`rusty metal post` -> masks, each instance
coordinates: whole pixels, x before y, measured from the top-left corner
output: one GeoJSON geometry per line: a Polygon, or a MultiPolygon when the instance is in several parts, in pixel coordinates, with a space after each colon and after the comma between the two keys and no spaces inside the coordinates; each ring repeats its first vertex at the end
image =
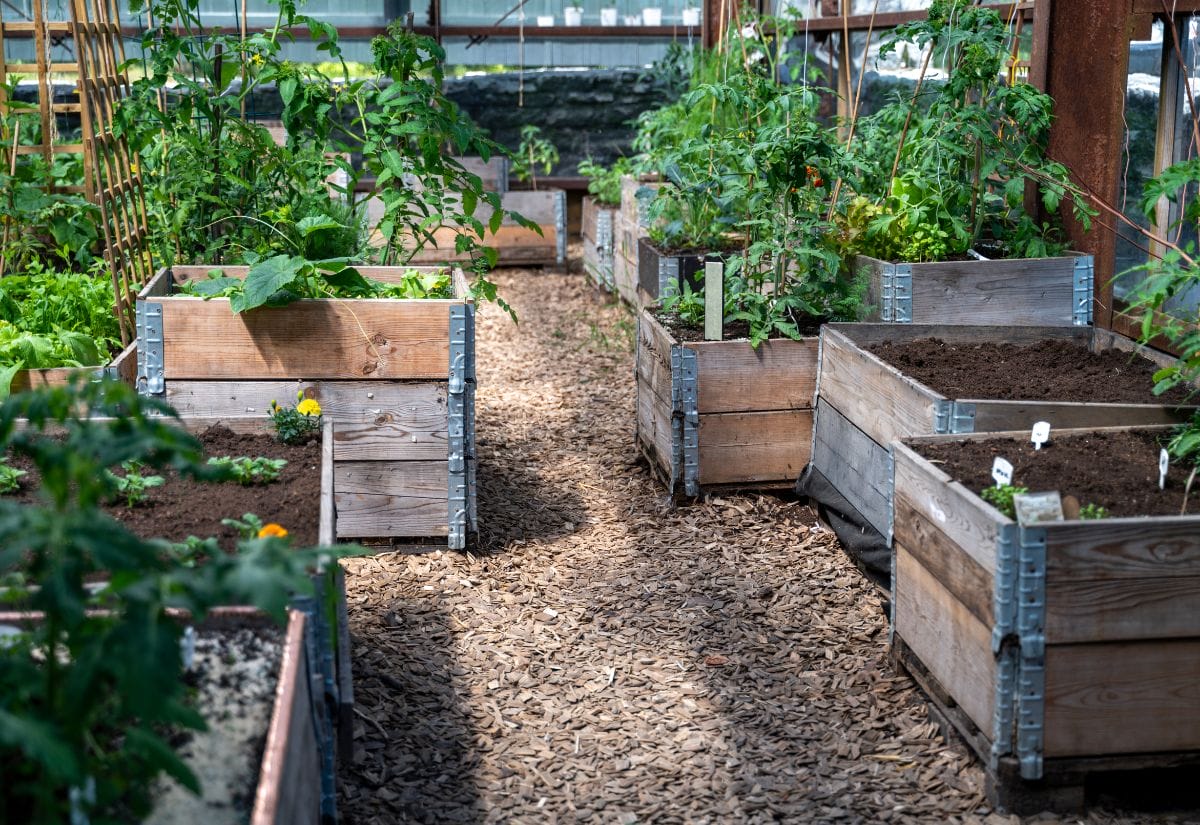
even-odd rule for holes
{"type": "MultiPolygon", "coordinates": [[[[1117,203],[1132,17],[1130,0],[1094,0],[1084,3],[1073,0],[1051,0],[1045,23],[1048,30],[1034,41],[1046,44],[1044,61],[1034,55],[1035,83],[1040,65],[1045,65],[1045,88],[1055,101],[1055,118],[1049,138],[1049,156],[1070,168],[1078,180],[1107,203],[1117,203]]],[[[1094,317],[1096,325],[1111,328],[1113,313],[1112,289],[1117,241],[1115,233],[1098,226],[1086,233],[1065,208],[1063,218],[1072,247],[1095,256],[1094,317]]],[[[1037,12],[1041,13],[1044,0],[1039,0],[1037,12]]]]}

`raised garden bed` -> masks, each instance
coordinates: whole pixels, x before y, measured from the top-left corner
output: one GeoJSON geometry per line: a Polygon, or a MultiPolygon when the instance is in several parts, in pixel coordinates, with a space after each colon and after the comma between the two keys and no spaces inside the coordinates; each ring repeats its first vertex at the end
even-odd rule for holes
{"type": "Polygon", "coordinates": [[[722,485],[763,487],[791,484],[809,460],[818,347],[817,338],[769,340],[754,350],[746,340],[683,341],[648,308],[639,314],[636,365],[637,401],[637,444],[653,468],[660,472],[670,491],[697,497],[703,488],[722,485]]]}
{"type": "Polygon", "coordinates": [[[1151,376],[1157,366],[1172,362],[1170,357],[1138,347],[1134,341],[1103,329],[1064,327],[976,327],[943,325],[834,324],[821,329],[821,364],[811,465],[841,493],[864,523],[890,542],[892,514],[892,476],[888,444],[899,439],[932,434],[1027,430],[1037,421],[1048,421],[1055,428],[1173,423],[1188,418],[1196,407],[1180,405],[1183,399],[1153,397],[1151,376]],[[944,342],[940,349],[912,359],[931,369],[960,363],[940,392],[887,359],[902,358],[903,348],[932,337],[944,342]],[[1006,398],[996,388],[975,390],[967,381],[985,381],[1006,365],[1026,379],[1028,393],[1006,398]],[[1013,355],[1013,345],[1050,347],[1058,360],[1044,361],[1043,381],[1030,380],[1037,358],[1013,355]],[[1102,363],[1110,369],[1089,370],[1090,353],[1119,352],[1102,363]],[[1076,393],[1066,389],[1071,374],[1086,374],[1076,393]],[[1135,393],[1118,397],[1098,394],[1117,390],[1135,393]]]}
{"type": "Polygon", "coordinates": [[[656,189],[663,184],[652,180],[642,180],[626,175],[621,181],[621,205],[614,217],[614,288],[619,297],[629,306],[640,308],[642,304],[638,292],[639,264],[639,240],[648,236],[648,222],[647,209],[656,189]]]}
{"type": "Polygon", "coordinates": [[[20,392],[44,386],[64,386],[80,374],[110,378],[132,385],[135,381],[137,365],[136,342],[122,350],[109,364],[85,367],[64,367],[44,369],[28,369],[17,372],[11,384],[11,392],[20,392]]]}
{"type": "MultiPolygon", "coordinates": [[[[519,225],[506,216],[495,234],[488,233],[477,241],[498,251],[498,264],[508,266],[563,266],[566,260],[566,194],[564,190],[551,189],[535,191],[507,191],[501,194],[501,206],[507,212],[516,212],[539,226],[541,234],[519,225]]],[[[459,231],[451,227],[444,227],[433,231],[434,242],[417,251],[409,261],[413,264],[448,264],[462,262],[467,259],[456,252],[456,241],[459,231]]],[[[491,206],[481,201],[473,215],[486,226],[492,215],[491,206]]]]}
{"type": "Polygon", "coordinates": [[[638,239],[638,280],[637,287],[640,302],[644,305],[658,304],[663,298],[680,293],[682,283],[687,283],[696,291],[702,288],[705,264],[709,261],[720,260],[719,256],[703,252],[689,251],[665,251],[656,246],[647,236],[638,239]]]}
{"type": "Polygon", "coordinates": [[[866,256],[857,256],[856,269],[868,279],[867,305],[871,308],[866,321],[925,324],[1001,324],[1017,326],[1087,326],[1092,319],[1094,264],[1092,256],[1074,254],[1062,257],[1035,259],[962,260],[924,263],[893,263],[866,256]]]}
{"type": "Polygon", "coordinates": [[[614,231],[614,218],[617,213],[617,209],[600,202],[592,196],[584,196],[582,203],[581,232],[583,251],[583,263],[586,274],[598,288],[611,292],[615,290],[613,275],[615,240],[614,231]]]}
{"type": "MultiPolygon", "coordinates": [[[[358,299],[302,300],[284,307],[258,309],[244,316],[233,314],[226,298],[203,299],[174,294],[176,284],[206,275],[212,267],[176,267],[160,272],[139,296],[138,388],[143,393],[162,397],[188,418],[266,418],[272,399],[285,404],[299,392],[319,402],[327,419],[336,425],[333,447],[334,497],[337,537],[393,537],[442,540],[460,550],[476,524],[474,426],[474,307],[460,271],[454,277],[456,299],[444,300],[358,299]]],[[[362,275],[384,281],[400,279],[408,269],[363,267],[362,275]]],[[[223,276],[245,277],[246,267],[221,267],[223,276]]]]}
{"type": "MultiPolygon", "coordinates": [[[[1200,762],[1200,514],[1178,515],[1182,500],[1187,471],[1171,468],[1164,491],[1158,489],[1158,439],[1168,427],[1152,430],[1057,431],[1043,450],[1034,452],[1026,432],[925,437],[894,444],[895,492],[894,654],[925,686],[942,715],[960,731],[988,767],[989,793],[996,805],[1019,812],[1082,806],[1087,785],[1102,782],[1104,772],[1200,762]],[[1093,520],[1063,520],[1022,526],[981,499],[977,492],[990,485],[991,459],[999,454],[1016,465],[1013,482],[1037,492],[1051,490],[1108,508],[1116,517],[1093,520]]],[[[1188,512],[1200,513],[1195,499],[1188,512]]]]}

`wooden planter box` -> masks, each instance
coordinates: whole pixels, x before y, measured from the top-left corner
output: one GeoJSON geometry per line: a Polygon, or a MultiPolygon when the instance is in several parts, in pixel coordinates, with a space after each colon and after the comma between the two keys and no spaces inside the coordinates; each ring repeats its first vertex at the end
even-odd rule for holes
{"type": "Polygon", "coordinates": [[[705,263],[710,260],[719,260],[718,256],[701,253],[664,254],[646,236],[638,239],[638,294],[641,305],[656,305],[664,298],[679,294],[683,282],[687,283],[695,290],[702,288],[705,263]]]}
{"type": "Polygon", "coordinates": [[[128,346],[107,365],[81,368],[67,367],[44,369],[29,369],[16,372],[11,385],[11,392],[15,393],[47,386],[65,386],[78,375],[85,375],[91,378],[108,378],[118,380],[130,385],[134,384],[137,365],[136,342],[128,346]]]}
{"type": "Polygon", "coordinates": [[[703,487],[722,485],[763,487],[792,484],[809,459],[813,417],[812,405],[817,367],[817,339],[765,341],[756,351],[745,341],[678,342],[647,309],[639,314],[636,362],[637,402],[637,444],[652,466],[663,476],[670,492],[698,496],[703,487]]]}
{"type": "MultiPolygon", "coordinates": [[[[541,234],[518,225],[506,217],[495,234],[487,233],[477,241],[498,251],[498,264],[508,266],[565,265],[567,233],[566,228],[566,192],[553,189],[534,191],[507,191],[501,194],[502,209],[519,213],[539,226],[541,234]]],[[[443,227],[433,233],[435,242],[417,251],[410,261],[411,264],[447,264],[465,262],[468,258],[455,252],[456,237],[461,233],[450,227],[443,227]]],[[[481,200],[474,215],[486,226],[492,214],[492,208],[481,200]]]]}
{"type": "Polygon", "coordinates": [[[638,294],[639,265],[639,240],[647,236],[649,223],[647,212],[649,204],[661,183],[651,180],[638,179],[626,175],[622,180],[621,191],[621,205],[614,218],[615,247],[614,252],[614,284],[616,293],[628,305],[637,309],[641,307],[642,302],[638,294]]]}
{"type": "Polygon", "coordinates": [[[971,260],[929,263],[892,263],[861,255],[855,260],[858,273],[868,273],[867,303],[872,311],[865,320],[892,323],[1039,326],[1087,326],[1092,320],[1094,263],[1092,256],[1074,254],[1063,257],[1019,260],[971,260]]]}
{"type": "MultiPolygon", "coordinates": [[[[1200,516],[1102,519],[1019,526],[904,444],[895,442],[895,532],[893,649],[988,766],[990,795],[1000,807],[1033,811],[1083,805],[1083,779],[1099,771],[1200,763],[1200,516]]],[[[909,444],[962,440],[962,435],[912,439],[909,444]]],[[[1028,438],[1025,430],[1004,436],[1028,438]]]]}
{"type": "MultiPolygon", "coordinates": [[[[474,419],[474,307],[461,272],[455,273],[455,300],[303,300],[285,307],[258,309],[242,317],[231,312],[227,298],[203,299],[173,294],[176,283],[205,276],[211,266],[163,269],[139,295],[137,309],[139,337],[137,386],[142,393],[164,398],[185,416],[227,418],[266,417],[272,400],[291,404],[298,391],[319,401],[327,419],[335,425],[333,456],[337,537],[390,537],[445,540],[454,550],[464,548],[468,532],[476,530],[474,419]]],[[[386,281],[401,278],[408,268],[359,268],[364,275],[386,281]]],[[[221,274],[244,278],[247,267],[221,267],[221,274]]]]}
{"type": "Polygon", "coordinates": [[[585,271],[598,288],[611,292],[615,291],[613,274],[615,247],[615,230],[614,219],[618,209],[601,203],[591,196],[584,196],[582,203],[581,234],[583,250],[583,263],[585,271]]]}
{"type": "Polygon", "coordinates": [[[1073,340],[1088,346],[1094,352],[1111,349],[1140,353],[1163,366],[1175,360],[1168,356],[1138,347],[1134,341],[1106,330],[1088,327],[1025,327],[864,324],[830,324],[822,328],[820,366],[812,456],[813,466],[827,478],[869,524],[890,542],[892,515],[892,476],[888,444],[899,439],[935,434],[1029,430],[1036,421],[1049,421],[1054,429],[1173,423],[1189,418],[1195,407],[1174,408],[1155,404],[1121,404],[979,399],[950,399],[907,376],[865,348],[870,345],[935,337],[950,343],[1001,343],[1028,344],[1051,338],[1073,340]]]}

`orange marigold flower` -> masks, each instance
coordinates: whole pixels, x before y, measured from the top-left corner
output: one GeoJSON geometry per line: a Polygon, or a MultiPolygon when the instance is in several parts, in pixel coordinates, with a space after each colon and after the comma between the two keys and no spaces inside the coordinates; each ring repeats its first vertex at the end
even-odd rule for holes
{"type": "Polygon", "coordinates": [[[276,523],[268,523],[261,528],[258,533],[258,538],[267,538],[272,537],[279,538],[283,538],[288,535],[288,531],[283,527],[276,523]]]}

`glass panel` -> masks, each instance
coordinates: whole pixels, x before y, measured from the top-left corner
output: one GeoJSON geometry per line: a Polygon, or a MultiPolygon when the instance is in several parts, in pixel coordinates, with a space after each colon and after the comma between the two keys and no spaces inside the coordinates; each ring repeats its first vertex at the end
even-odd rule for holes
{"type": "Polygon", "coordinates": [[[578,8],[582,14],[579,24],[585,26],[609,26],[652,25],[685,26],[685,12],[689,23],[700,20],[702,0],[529,0],[524,7],[500,22],[500,18],[516,3],[498,4],[489,0],[441,0],[442,25],[455,26],[487,26],[498,25],[518,27],[523,12],[525,27],[536,27],[540,19],[548,25],[561,26],[567,24],[565,13],[568,8],[578,8]]]}
{"type": "MultiPolygon", "coordinates": [[[[1131,42],[1125,108],[1125,135],[1122,158],[1122,172],[1118,188],[1118,206],[1125,215],[1142,227],[1149,227],[1149,222],[1139,206],[1145,181],[1154,175],[1155,156],[1160,104],[1164,25],[1159,21],[1154,24],[1150,40],[1131,42]]],[[[1146,239],[1134,229],[1123,224],[1118,227],[1115,272],[1119,275],[1113,287],[1116,297],[1121,298],[1127,293],[1130,284],[1139,278],[1136,272],[1126,276],[1120,275],[1132,267],[1144,263],[1148,258],[1148,245],[1146,239]]]]}
{"type": "MultiPolygon", "coordinates": [[[[928,9],[933,0],[878,0],[878,13],[905,11],[920,11],[928,9]]],[[[852,14],[870,15],[875,8],[876,0],[852,0],[850,5],[852,14]]]]}

